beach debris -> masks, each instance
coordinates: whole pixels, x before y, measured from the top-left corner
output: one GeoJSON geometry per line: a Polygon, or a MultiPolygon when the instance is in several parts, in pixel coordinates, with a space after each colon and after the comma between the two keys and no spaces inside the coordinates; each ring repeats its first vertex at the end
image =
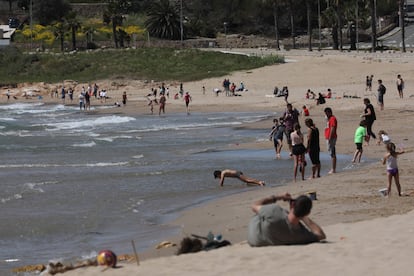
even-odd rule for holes
{"type": "Polygon", "coordinates": [[[222,234],[214,235],[210,230],[206,237],[193,234],[192,235],[194,238],[185,237],[181,242],[180,247],[177,252],[177,255],[189,253],[195,253],[203,250],[207,251],[230,245],[232,244],[227,240],[222,240],[222,234]],[[206,242],[205,244],[200,240],[205,240],[206,242]]]}
{"type": "Polygon", "coordinates": [[[167,248],[176,246],[176,244],[172,242],[168,241],[164,241],[160,243],[156,246],[156,249],[167,248]]]}
{"type": "Polygon", "coordinates": [[[16,268],[15,268],[11,271],[14,273],[31,272],[41,272],[45,270],[46,268],[46,266],[42,264],[38,264],[34,265],[28,265],[16,268]]]}
{"type": "Polygon", "coordinates": [[[100,265],[110,267],[116,267],[117,261],[117,257],[115,253],[113,251],[109,250],[103,250],[99,252],[96,259],[97,259],[97,263],[100,265]]]}
{"type": "Polygon", "coordinates": [[[384,189],[381,189],[378,191],[381,195],[385,197],[386,195],[387,197],[388,189],[386,188],[382,188],[384,189]]]}
{"type": "Polygon", "coordinates": [[[134,240],[131,240],[131,242],[133,249],[136,261],[138,266],[139,266],[139,260],[138,255],[136,249],[134,240]]]}
{"type": "Polygon", "coordinates": [[[305,195],[307,196],[312,200],[317,200],[317,192],[315,191],[308,191],[310,192],[306,192],[305,195]]]}

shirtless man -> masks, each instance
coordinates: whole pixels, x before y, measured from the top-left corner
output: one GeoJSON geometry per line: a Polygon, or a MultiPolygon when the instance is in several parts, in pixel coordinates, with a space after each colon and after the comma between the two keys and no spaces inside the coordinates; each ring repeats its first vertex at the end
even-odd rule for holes
{"type": "Polygon", "coordinates": [[[249,184],[261,186],[265,186],[265,182],[264,181],[260,181],[246,176],[240,171],[226,169],[222,171],[218,170],[214,171],[214,178],[220,178],[220,186],[223,186],[225,177],[237,178],[247,184],[249,184]]]}

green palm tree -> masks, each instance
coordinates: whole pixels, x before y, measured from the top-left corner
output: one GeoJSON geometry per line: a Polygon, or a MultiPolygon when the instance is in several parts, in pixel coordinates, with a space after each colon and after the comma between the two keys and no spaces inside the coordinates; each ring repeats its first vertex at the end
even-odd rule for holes
{"type": "MultiPolygon", "coordinates": [[[[177,40],[181,39],[180,13],[178,5],[172,5],[169,0],[161,0],[152,3],[147,14],[148,18],[145,22],[145,25],[150,35],[159,38],[177,40]]],[[[185,30],[184,32],[184,38],[185,36],[185,30]]]]}

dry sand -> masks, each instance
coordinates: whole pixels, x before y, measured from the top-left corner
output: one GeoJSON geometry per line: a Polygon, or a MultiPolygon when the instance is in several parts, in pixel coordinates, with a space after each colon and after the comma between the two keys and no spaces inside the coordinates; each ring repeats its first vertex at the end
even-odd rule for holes
{"type": "MultiPolygon", "coordinates": [[[[291,62],[281,65],[275,65],[248,71],[235,72],[227,77],[238,85],[242,80],[249,90],[240,97],[215,96],[212,91],[215,87],[220,88],[223,77],[183,84],[185,91],[190,91],[193,99],[190,105],[192,112],[248,111],[257,110],[273,112],[285,105],[284,99],[265,96],[272,94],[274,86],[288,86],[290,93],[289,100],[298,109],[305,104],[310,107],[310,113],[322,135],[325,124],[323,109],[330,106],[339,122],[337,152],[351,155],[355,149],[353,138],[363,107],[362,98],[369,97],[376,108],[377,118],[373,128],[375,132],[381,129],[387,130],[395,144],[404,145],[406,153],[399,157],[400,179],[404,196],[398,198],[394,184],[391,198],[382,197],[377,190],[386,187],[387,182],[385,167],[379,161],[385,153],[384,145],[378,146],[373,142],[364,148],[363,159],[375,160],[372,164],[356,165],[351,170],[344,170],[332,175],[325,175],[317,179],[302,181],[275,188],[266,187],[221,199],[186,211],[173,224],[182,228],[181,234],[167,239],[178,244],[182,238],[192,234],[204,235],[210,230],[233,242],[232,246],[201,253],[173,256],[177,248],[156,249],[140,254],[141,264],[121,262],[118,269],[105,269],[101,267],[91,267],[68,271],[66,275],[95,275],[102,272],[107,275],[258,275],[274,273],[291,275],[302,272],[311,275],[390,275],[410,275],[410,254],[414,248],[414,195],[413,169],[411,165],[414,127],[411,123],[414,101],[413,54],[385,53],[345,53],[288,51],[282,53],[291,62]],[[316,191],[318,199],[314,204],[311,217],[324,228],[328,242],[301,246],[285,246],[253,248],[246,244],[247,226],[252,214],[250,206],[253,201],[269,195],[287,192],[298,195],[308,191],[316,191]],[[317,93],[332,88],[334,99],[328,99],[326,105],[316,106],[315,102],[303,98],[308,87],[317,93]],[[385,96],[385,111],[380,111],[376,104],[376,81],[381,78],[388,90],[385,96]],[[397,74],[401,74],[405,81],[405,99],[399,99],[395,83],[397,74]],[[374,75],[373,91],[365,91],[365,75],[374,75]],[[361,98],[343,98],[344,94],[361,98]],[[202,86],[206,86],[206,95],[202,94],[202,86]]],[[[102,86],[107,86],[112,101],[120,101],[122,92],[127,90],[128,98],[127,106],[105,111],[138,114],[149,113],[145,96],[156,83],[123,80],[117,87],[109,82],[97,82],[102,86]]],[[[171,86],[170,98],[167,103],[166,112],[186,112],[183,100],[173,100],[172,96],[178,89],[178,82],[171,86]]],[[[272,142],[264,141],[240,146],[252,148],[268,148],[273,151],[272,142]]],[[[271,128],[271,120],[246,126],[258,128],[271,128]]],[[[45,95],[43,101],[57,101],[45,95]]],[[[218,185],[213,179],[205,179],[213,185],[218,185]]],[[[326,149],[321,135],[322,150],[326,149]]],[[[12,93],[18,94],[20,90],[16,89],[12,93]]]]}

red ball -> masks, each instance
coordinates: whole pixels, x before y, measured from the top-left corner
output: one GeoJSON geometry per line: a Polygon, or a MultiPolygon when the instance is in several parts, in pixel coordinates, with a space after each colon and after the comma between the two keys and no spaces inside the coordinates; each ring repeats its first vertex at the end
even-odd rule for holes
{"type": "Polygon", "coordinates": [[[99,252],[97,256],[97,261],[99,265],[102,265],[110,267],[115,267],[117,262],[117,257],[115,253],[110,250],[103,250],[99,252]]]}

